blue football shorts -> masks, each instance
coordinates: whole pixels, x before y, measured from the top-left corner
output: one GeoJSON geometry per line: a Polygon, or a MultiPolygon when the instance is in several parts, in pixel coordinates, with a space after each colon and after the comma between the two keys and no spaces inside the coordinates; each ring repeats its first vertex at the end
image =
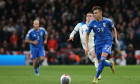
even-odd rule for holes
{"type": "Polygon", "coordinates": [[[33,59],[37,58],[41,56],[45,57],[45,51],[43,46],[42,48],[38,48],[38,49],[31,50],[31,59],[33,59]]]}
{"type": "Polygon", "coordinates": [[[95,50],[96,58],[99,60],[101,58],[101,54],[104,52],[109,54],[110,56],[111,52],[112,42],[102,42],[102,44],[95,45],[95,50]]]}

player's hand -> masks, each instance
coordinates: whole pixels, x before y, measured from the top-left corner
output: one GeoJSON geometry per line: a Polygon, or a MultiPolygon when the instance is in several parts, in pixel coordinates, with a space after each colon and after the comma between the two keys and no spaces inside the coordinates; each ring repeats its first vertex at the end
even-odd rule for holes
{"type": "Polygon", "coordinates": [[[96,57],[94,49],[92,53],[93,54],[93,58],[97,58],[96,57]]]}
{"type": "Polygon", "coordinates": [[[33,44],[37,45],[38,43],[38,41],[36,40],[32,42],[34,43],[33,44]]]}
{"type": "Polygon", "coordinates": [[[45,40],[43,44],[46,45],[47,44],[47,40],[45,40]]]}
{"type": "Polygon", "coordinates": [[[68,42],[72,40],[73,42],[74,38],[75,37],[70,37],[68,40],[68,42]]]}
{"type": "Polygon", "coordinates": [[[86,47],[85,51],[85,55],[88,56],[89,47],[86,47]]]}
{"type": "Polygon", "coordinates": [[[120,44],[118,40],[116,40],[116,42],[118,46],[119,48],[120,46],[120,44]]]}

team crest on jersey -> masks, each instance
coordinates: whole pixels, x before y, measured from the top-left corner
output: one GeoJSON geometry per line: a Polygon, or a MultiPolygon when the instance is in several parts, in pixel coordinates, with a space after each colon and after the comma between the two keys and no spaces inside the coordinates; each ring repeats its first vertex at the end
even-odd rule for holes
{"type": "Polygon", "coordinates": [[[94,27],[97,27],[95,24],[94,27]]]}
{"type": "Polygon", "coordinates": [[[36,36],[34,33],[34,38],[36,36]]]}
{"type": "Polygon", "coordinates": [[[103,23],[103,26],[106,27],[106,23],[103,23]]]}

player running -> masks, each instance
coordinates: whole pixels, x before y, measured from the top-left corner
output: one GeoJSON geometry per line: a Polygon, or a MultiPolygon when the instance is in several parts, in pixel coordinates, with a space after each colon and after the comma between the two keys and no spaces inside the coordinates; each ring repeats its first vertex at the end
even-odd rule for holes
{"type": "Polygon", "coordinates": [[[94,16],[95,19],[90,22],[88,26],[88,30],[87,28],[86,33],[87,31],[86,36],[86,45],[85,54],[87,54],[89,50],[88,41],[89,43],[89,33],[92,31],[90,30],[94,31],[95,35],[94,34],[95,41],[94,39],[95,45],[95,53],[97,58],[99,62],[98,70],[96,76],[93,81],[93,83],[96,83],[94,84],[98,83],[98,78],[102,71],[105,65],[106,66],[110,66],[113,74],[114,74],[115,70],[114,65],[114,61],[105,61],[107,56],[111,54],[111,48],[113,40],[113,39],[112,35],[111,30],[113,30],[115,34],[115,40],[118,45],[119,48],[120,45],[117,39],[117,33],[116,28],[115,28],[113,23],[111,19],[110,18],[102,17],[102,11],[101,7],[97,6],[93,7],[92,9],[94,16]]]}
{"type": "Polygon", "coordinates": [[[44,61],[45,57],[45,52],[43,43],[43,39],[45,36],[44,44],[47,44],[47,33],[44,28],[39,27],[39,21],[38,20],[34,20],[33,23],[34,28],[33,28],[30,30],[28,32],[26,36],[25,42],[30,43],[30,49],[31,55],[31,59],[33,59],[33,63],[35,74],[36,75],[40,76],[39,75],[39,72],[38,72],[40,68],[40,63],[42,63],[44,61]]]}
{"type": "MultiPolygon", "coordinates": [[[[73,42],[74,36],[78,31],[79,31],[81,42],[83,49],[87,48],[86,47],[86,43],[85,40],[86,42],[85,38],[86,34],[86,30],[88,27],[87,26],[89,23],[94,17],[93,18],[93,13],[89,12],[88,14],[87,12],[86,18],[86,22],[84,22],[78,23],[70,35],[69,39],[67,40],[72,40],[73,42]]],[[[97,71],[98,68],[98,60],[96,58],[94,50],[94,45],[95,47],[94,42],[94,32],[92,31],[89,36],[89,43],[88,41],[89,45],[90,51],[88,54],[89,59],[93,62],[94,62],[94,64],[97,71]]],[[[101,75],[97,78],[101,79],[101,75]]]]}

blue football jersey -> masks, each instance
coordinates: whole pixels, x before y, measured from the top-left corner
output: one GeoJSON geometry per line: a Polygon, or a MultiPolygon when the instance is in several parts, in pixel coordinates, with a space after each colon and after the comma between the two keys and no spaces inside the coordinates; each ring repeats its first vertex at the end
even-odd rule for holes
{"type": "Polygon", "coordinates": [[[111,29],[115,27],[114,26],[112,19],[104,17],[103,17],[101,21],[97,22],[99,21],[93,20],[89,23],[88,28],[86,31],[87,33],[91,33],[89,32],[94,31],[95,35],[94,34],[94,39],[95,45],[99,44],[104,41],[108,41],[106,40],[111,41],[113,40],[112,32],[111,34],[111,29]]]}
{"type": "Polygon", "coordinates": [[[43,42],[44,35],[47,35],[47,33],[44,28],[39,27],[39,31],[37,31],[33,28],[30,30],[28,32],[25,38],[30,40],[33,41],[37,40],[38,42],[38,44],[37,45],[33,44],[30,44],[30,50],[40,49],[40,48],[44,47],[43,42]]]}

